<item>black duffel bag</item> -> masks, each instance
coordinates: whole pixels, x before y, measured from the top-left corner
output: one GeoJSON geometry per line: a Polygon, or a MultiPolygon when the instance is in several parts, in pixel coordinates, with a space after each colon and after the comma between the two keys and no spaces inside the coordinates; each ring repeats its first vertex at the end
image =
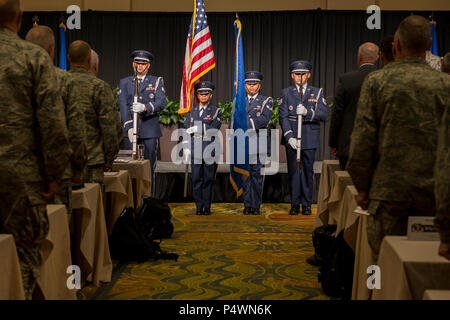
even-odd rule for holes
{"type": "Polygon", "coordinates": [[[138,215],[138,219],[141,225],[145,235],[150,239],[166,239],[171,238],[174,230],[174,226],[171,220],[172,216],[170,207],[165,203],[157,199],[153,198],[144,198],[142,207],[140,209],[138,215]]]}
{"type": "Polygon", "coordinates": [[[129,261],[144,262],[151,259],[155,260],[162,259],[177,260],[179,255],[165,252],[160,248],[160,243],[151,239],[145,234],[139,221],[136,217],[133,208],[126,208],[121,214],[114,225],[112,233],[109,239],[110,250],[112,259],[122,261],[129,261]]]}
{"type": "Polygon", "coordinates": [[[328,257],[332,248],[334,244],[335,238],[335,233],[338,226],[334,224],[332,225],[324,225],[319,227],[314,230],[312,236],[313,244],[315,251],[315,257],[319,265],[322,265],[323,261],[328,257]]]}
{"type": "Polygon", "coordinates": [[[335,297],[347,299],[351,299],[353,278],[354,262],[355,256],[353,251],[343,238],[343,231],[341,231],[338,236],[334,239],[333,244],[327,256],[323,261],[319,269],[319,273],[318,278],[323,290],[325,294],[331,297],[335,297]]]}

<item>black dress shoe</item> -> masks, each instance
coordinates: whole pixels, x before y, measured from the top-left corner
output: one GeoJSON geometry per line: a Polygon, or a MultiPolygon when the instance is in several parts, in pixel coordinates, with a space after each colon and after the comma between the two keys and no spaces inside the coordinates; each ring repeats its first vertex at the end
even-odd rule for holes
{"type": "Polygon", "coordinates": [[[203,215],[204,213],[203,214],[203,209],[197,209],[196,214],[197,215],[203,215]]]}
{"type": "Polygon", "coordinates": [[[311,207],[306,207],[302,206],[302,215],[310,215],[312,214],[311,207]]]}
{"type": "Polygon", "coordinates": [[[256,215],[261,215],[261,212],[259,208],[255,208],[254,210],[253,208],[253,213],[251,214],[256,215]]]}
{"type": "Polygon", "coordinates": [[[209,208],[205,208],[203,214],[206,215],[211,215],[211,210],[209,208]]]}
{"type": "Polygon", "coordinates": [[[253,208],[247,207],[245,207],[243,213],[245,215],[251,215],[253,211],[253,208]]]}
{"type": "Polygon", "coordinates": [[[245,215],[248,215],[249,213],[248,212],[249,208],[247,207],[245,207],[243,211],[244,216],[245,215]]]}
{"type": "Polygon", "coordinates": [[[311,265],[316,266],[321,266],[321,264],[319,260],[317,258],[315,254],[314,255],[306,259],[306,262],[311,265]]]}
{"type": "Polygon", "coordinates": [[[300,206],[298,205],[291,205],[291,208],[289,214],[292,215],[298,215],[300,210],[300,206]]]}

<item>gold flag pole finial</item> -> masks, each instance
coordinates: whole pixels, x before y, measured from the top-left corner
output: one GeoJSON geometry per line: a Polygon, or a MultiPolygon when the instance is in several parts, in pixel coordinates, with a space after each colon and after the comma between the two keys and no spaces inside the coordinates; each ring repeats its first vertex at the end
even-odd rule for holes
{"type": "Polygon", "coordinates": [[[33,27],[39,26],[38,25],[39,19],[37,15],[34,15],[33,19],[32,17],[33,27]]]}

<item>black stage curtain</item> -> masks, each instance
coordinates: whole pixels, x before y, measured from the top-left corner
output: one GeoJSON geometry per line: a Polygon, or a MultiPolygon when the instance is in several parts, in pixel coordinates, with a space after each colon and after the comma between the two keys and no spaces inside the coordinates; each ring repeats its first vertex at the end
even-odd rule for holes
{"type": "MultiPolygon", "coordinates": [[[[246,70],[260,70],[264,75],[262,94],[278,98],[281,93],[281,89],[291,84],[289,69],[290,62],[299,59],[309,60],[314,66],[310,83],[323,88],[328,101],[332,100],[339,75],[357,68],[356,59],[358,46],[367,41],[378,43],[387,35],[394,33],[400,21],[411,13],[411,11],[381,11],[381,30],[369,30],[366,26],[367,17],[371,16],[364,11],[323,11],[319,9],[308,11],[259,12],[239,13],[243,28],[244,57],[246,70]]],[[[67,34],[67,43],[79,39],[87,41],[100,56],[100,68],[99,77],[114,85],[118,85],[120,79],[131,74],[130,53],[136,49],[145,49],[151,51],[155,57],[151,70],[151,74],[164,77],[168,97],[173,100],[179,99],[187,33],[192,13],[147,13],[82,11],[82,30],[69,30],[67,34]]],[[[209,13],[208,18],[216,59],[216,68],[205,78],[212,80],[216,85],[216,94],[213,102],[226,102],[232,99],[234,55],[234,27],[235,13],[209,13]]],[[[36,13],[39,18],[39,24],[46,25],[54,29],[59,46],[58,28],[61,12],[25,12],[20,34],[23,38],[32,25],[32,18],[36,13]]],[[[437,22],[437,33],[440,55],[450,51],[450,11],[434,12],[434,17],[437,22]]],[[[328,144],[329,119],[322,129],[321,147],[316,156],[316,160],[331,159],[328,144]]],[[[431,12],[413,12],[428,17],[431,12]]],[[[55,61],[59,58],[57,51],[55,61]]]]}

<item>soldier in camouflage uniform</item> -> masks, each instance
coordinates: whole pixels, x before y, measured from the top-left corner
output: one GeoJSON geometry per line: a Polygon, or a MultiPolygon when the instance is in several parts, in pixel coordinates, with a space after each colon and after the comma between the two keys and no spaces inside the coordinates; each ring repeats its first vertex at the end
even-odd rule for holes
{"type": "MultiPolygon", "coordinates": [[[[118,100],[117,97],[114,97],[114,102],[113,107],[116,120],[116,129],[118,137],[118,141],[119,149],[123,149],[124,145],[123,124],[122,122],[118,104],[118,100]]],[[[91,48],[91,57],[90,68],[89,73],[90,71],[93,75],[97,76],[99,68],[99,57],[97,53],[93,50],[91,48]]]]}
{"type": "Polygon", "coordinates": [[[435,224],[440,233],[441,243],[439,249],[439,254],[449,260],[450,260],[450,154],[449,150],[450,144],[450,107],[447,105],[440,125],[435,173],[435,193],[437,209],[435,224]]]}
{"type": "Polygon", "coordinates": [[[369,243],[377,256],[384,235],[406,235],[408,215],[431,216],[435,214],[434,185],[433,175],[437,142],[437,116],[442,115],[450,100],[450,77],[432,69],[425,61],[425,51],[431,44],[429,23],[425,18],[411,15],[400,23],[394,39],[394,49],[396,61],[369,75],[364,82],[361,93],[354,130],[352,134],[349,163],[347,168],[358,191],[358,204],[370,214],[367,228],[369,243]]]}
{"type": "Polygon", "coordinates": [[[71,63],[71,68],[69,72],[77,85],[73,90],[83,108],[86,126],[88,157],[88,162],[83,174],[83,181],[87,182],[100,183],[104,189],[103,183],[104,179],[104,171],[110,171],[114,160],[118,152],[118,143],[113,108],[114,98],[110,86],[90,73],[91,49],[86,42],[78,40],[72,43],[69,48],[69,59],[71,63]]]}
{"type": "MultiPolygon", "coordinates": [[[[51,203],[58,204],[65,204],[69,218],[72,211],[72,181],[76,183],[81,182],[83,172],[87,159],[87,153],[84,115],[78,101],[77,97],[74,93],[75,82],[69,73],[55,66],[54,68],[57,76],[58,91],[60,92],[63,100],[70,142],[73,152],[71,159],[71,164],[65,170],[59,189],[51,203]]],[[[48,52],[49,56],[53,61],[54,57],[55,41],[53,32],[48,26],[38,26],[31,29],[26,36],[26,40],[38,45],[48,52]]]]}
{"type": "Polygon", "coordinates": [[[19,0],[0,0],[0,108],[2,115],[0,122],[0,233],[12,234],[16,244],[26,299],[31,299],[40,270],[42,259],[42,244],[48,232],[48,219],[46,211],[46,200],[51,199],[57,190],[60,179],[69,162],[71,151],[61,98],[55,81],[56,77],[52,62],[46,52],[41,48],[18,37],[17,33],[20,29],[22,13],[19,0]]]}

